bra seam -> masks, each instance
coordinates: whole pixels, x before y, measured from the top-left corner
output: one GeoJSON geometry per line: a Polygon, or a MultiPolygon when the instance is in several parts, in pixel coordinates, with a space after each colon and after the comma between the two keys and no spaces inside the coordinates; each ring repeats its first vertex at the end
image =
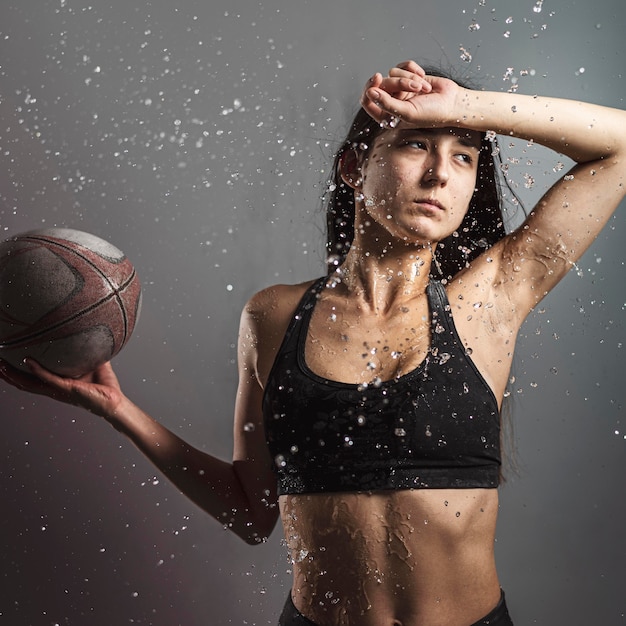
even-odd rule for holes
{"type": "Polygon", "coordinates": [[[457,328],[454,319],[445,288],[441,282],[437,281],[431,281],[428,286],[432,285],[440,304],[440,308],[443,312],[443,322],[447,330],[457,343],[458,348],[465,356],[466,361],[474,372],[489,394],[498,409],[498,403],[494,391],[488,383],[472,358],[465,349],[457,328]]]}

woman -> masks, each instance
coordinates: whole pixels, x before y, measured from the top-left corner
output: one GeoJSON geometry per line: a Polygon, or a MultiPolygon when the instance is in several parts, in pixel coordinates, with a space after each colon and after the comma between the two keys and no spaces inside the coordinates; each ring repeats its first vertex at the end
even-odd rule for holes
{"type": "Polygon", "coordinates": [[[428,75],[413,61],[397,65],[386,78],[377,73],[368,83],[360,101],[369,118],[343,147],[337,159],[339,186],[349,190],[330,210],[331,241],[337,267],[329,277],[299,285],[277,285],[257,293],[244,308],[239,337],[239,382],[235,410],[233,462],[227,463],[196,450],[164,428],[124,396],[109,364],[81,380],[62,379],[31,363],[33,378],[2,364],[1,376],[13,385],[85,407],[128,436],[189,498],[252,545],[269,535],[280,516],[293,563],[294,583],[279,623],[285,625],[468,626],[474,624],[511,624],[496,573],[493,548],[498,504],[499,452],[499,413],[518,331],[526,315],[565,274],[593,240],[625,194],[626,115],[621,111],[572,101],[468,90],[445,78],[428,75]],[[484,162],[492,132],[535,141],[572,158],[578,164],[546,193],[521,227],[503,238],[497,207],[478,202],[489,174],[484,162]],[[445,281],[431,280],[439,262],[445,281]]]}

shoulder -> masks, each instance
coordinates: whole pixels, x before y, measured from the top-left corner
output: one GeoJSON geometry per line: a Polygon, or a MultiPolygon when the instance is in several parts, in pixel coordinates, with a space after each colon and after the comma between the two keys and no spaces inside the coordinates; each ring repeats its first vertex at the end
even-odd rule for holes
{"type": "Polygon", "coordinates": [[[312,286],[315,281],[308,281],[297,284],[278,284],[267,287],[256,293],[249,299],[244,308],[243,315],[248,318],[250,322],[257,326],[262,326],[279,324],[286,319],[291,318],[298,304],[308,289],[312,286]]]}
{"type": "Polygon", "coordinates": [[[256,293],[248,300],[242,312],[239,337],[239,351],[240,359],[252,366],[262,387],[269,374],[275,357],[299,303],[306,292],[316,281],[308,281],[302,283],[290,285],[286,284],[279,284],[267,287],[256,293]]]}

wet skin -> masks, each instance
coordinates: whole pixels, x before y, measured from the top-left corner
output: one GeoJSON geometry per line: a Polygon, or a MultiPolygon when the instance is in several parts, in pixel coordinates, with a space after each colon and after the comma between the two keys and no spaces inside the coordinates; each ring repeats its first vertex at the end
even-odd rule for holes
{"type": "MultiPolygon", "coordinates": [[[[496,489],[425,489],[383,492],[291,495],[280,497],[280,511],[294,572],[293,601],[301,612],[319,626],[468,626],[492,611],[501,595],[493,557],[498,501],[496,489]]],[[[358,383],[397,378],[421,365],[430,348],[430,318],[425,290],[434,243],[459,226],[475,187],[479,139],[476,134],[448,128],[433,131],[414,129],[386,132],[377,138],[367,160],[361,163],[361,199],[357,201],[356,238],[337,285],[320,293],[309,327],[305,351],[306,366],[318,375],[337,382],[358,383]]],[[[501,398],[510,363],[508,357],[492,363],[492,355],[512,352],[501,343],[510,339],[509,333],[494,333],[493,307],[473,308],[474,302],[491,300],[491,277],[487,275],[468,286],[461,277],[447,289],[462,342],[475,354],[476,364],[497,398],[501,398]]]]}
{"type": "Polygon", "coordinates": [[[293,596],[297,609],[318,625],[403,626],[427,624],[431,626],[469,625],[484,616],[497,604],[500,594],[493,553],[498,501],[497,490],[419,490],[369,494],[314,494],[283,496],[280,500],[281,514],[294,574],[293,596]]]}
{"type": "MultiPolygon", "coordinates": [[[[497,489],[426,489],[385,492],[289,495],[280,497],[280,510],[294,574],[293,600],[300,611],[318,625],[434,626],[469,625],[486,615],[499,602],[500,590],[494,562],[494,541],[498,504],[497,489]]],[[[323,291],[312,314],[304,355],[308,367],[322,377],[347,383],[398,377],[420,366],[430,346],[430,320],[425,293],[413,293],[410,279],[387,310],[373,308],[355,298],[346,298],[344,284],[323,291]]],[[[456,285],[448,289],[458,320],[457,326],[462,339],[476,333],[475,355],[481,365],[490,349],[489,307],[469,316],[458,302],[456,285]]],[[[502,375],[509,365],[500,363],[502,375]]]]}

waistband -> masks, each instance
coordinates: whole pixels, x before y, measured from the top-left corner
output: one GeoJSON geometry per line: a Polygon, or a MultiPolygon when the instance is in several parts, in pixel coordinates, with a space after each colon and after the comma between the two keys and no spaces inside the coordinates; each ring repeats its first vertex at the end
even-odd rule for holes
{"type": "MultiPolygon", "coordinates": [[[[504,592],[501,589],[501,597],[496,607],[480,620],[470,626],[513,626],[506,604],[504,592]]],[[[290,592],[289,594],[279,620],[278,626],[318,626],[300,613],[294,604],[290,592]]]]}

